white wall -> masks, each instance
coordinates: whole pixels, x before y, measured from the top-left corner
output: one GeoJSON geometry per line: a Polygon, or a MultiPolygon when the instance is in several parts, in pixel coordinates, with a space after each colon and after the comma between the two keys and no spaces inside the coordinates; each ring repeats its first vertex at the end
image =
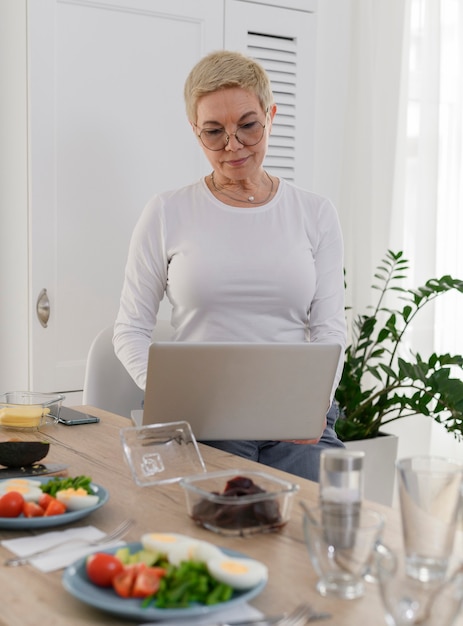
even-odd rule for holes
{"type": "Polygon", "coordinates": [[[0,359],[5,359],[5,354],[11,355],[8,363],[3,363],[0,390],[29,389],[26,368],[21,368],[25,376],[19,383],[16,378],[14,388],[9,382],[8,373],[19,369],[13,362],[20,364],[28,361],[29,340],[28,333],[28,311],[27,290],[23,288],[27,283],[28,270],[27,239],[28,208],[27,189],[27,100],[26,65],[27,61],[26,30],[26,0],[2,0],[0,22],[0,142],[9,149],[0,151],[0,298],[1,306],[0,343],[0,359]],[[6,209],[13,207],[13,211],[6,209]]]}
{"type": "MultiPolygon", "coordinates": [[[[322,0],[318,5],[316,106],[315,145],[314,191],[330,198],[338,209],[341,221],[346,226],[348,218],[341,201],[341,188],[346,120],[345,116],[347,97],[350,56],[350,22],[351,0],[322,0]]],[[[344,232],[348,232],[345,226],[344,232]]]]}

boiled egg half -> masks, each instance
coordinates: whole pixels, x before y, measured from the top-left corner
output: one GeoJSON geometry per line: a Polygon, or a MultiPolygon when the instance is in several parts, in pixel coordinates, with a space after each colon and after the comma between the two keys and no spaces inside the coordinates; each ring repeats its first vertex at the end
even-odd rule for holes
{"type": "Polygon", "coordinates": [[[210,559],[219,557],[223,554],[220,549],[208,542],[194,539],[184,535],[173,533],[148,533],[142,536],[141,542],[144,548],[165,555],[171,564],[178,566],[183,561],[187,561],[192,560],[206,563],[210,559]]]}
{"type": "Polygon", "coordinates": [[[253,559],[228,557],[222,554],[223,556],[211,559],[206,563],[210,574],[219,581],[229,585],[237,590],[249,589],[266,580],[268,575],[267,567],[262,563],[253,559]]]}
{"type": "Polygon", "coordinates": [[[181,534],[173,533],[147,533],[141,536],[141,541],[143,548],[155,552],[166,555],[169,560],[170,554],[175,547],[180,544],[186,542],[191,541],[191,538],[181,534]]]}
{"type": "Polygon", "coordinates": [[[235,589],[249,589],[266,580],[268,575],[267,567],[259,561],[247,558],[236,558],[227,556],[215,545],[206,541],[198,540],[178,533],[147,533],[141,536],[141,542],[144,549],[165,555],[171,564],[178,566],[181,562],[192,560],[205,563],[211,575],[217,580],[229,585],[235,589]]]}
{"type": "Polygon", "coordinates": [[[191,560],[206,563],[215,558],[219,558],[224,555],[221,550],[211,543],[205,541],[190,539],[178,542],[175,546],[172,547],[168,556],[169,562],[177,566],[182,562],[191,560]]]}
{"type": "Polygon", "coordinates": [[[33,501],[37,502],[42,494],[42,490],[40,489],[41,482],[30,479],[22,478],[13,478],[11,479],[5,480],[0,483],[0,496],[2,496],[9,492],[16,492],[21,494],[25,501],[33,501]]]}
{"type": "Polygon", "coordinates": [[[72,488],[61,490],[56,493],[56,498],[65,505],[68,511],[75,511],[85,509],[96,505],[99,500],[99,496],[90,494],[84,489],[80,487],[76,489],[72,488]]]}

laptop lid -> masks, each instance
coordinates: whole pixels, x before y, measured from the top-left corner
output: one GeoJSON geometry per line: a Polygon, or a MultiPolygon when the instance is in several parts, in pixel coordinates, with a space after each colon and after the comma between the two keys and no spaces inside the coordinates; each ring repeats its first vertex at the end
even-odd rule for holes
{"type": "Polygon", "coordinates": [[[329,408],[329,399],[341,351],[340,345],[263,343],[217,343],[155,342],[150,345],[142,425],[184,420],[189,422],[197,440],[230,439],[276,440],[287,439],[312,439],[320,437],[324,427],[326,414],[329,408]]]}

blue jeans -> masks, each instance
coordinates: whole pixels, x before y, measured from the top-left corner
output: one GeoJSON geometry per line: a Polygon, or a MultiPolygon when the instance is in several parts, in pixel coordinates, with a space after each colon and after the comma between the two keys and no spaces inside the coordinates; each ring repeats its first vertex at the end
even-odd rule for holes
{"type": "Polygon", "coordinates": [[[234,454],[284,471],[305,478],[318,482],[319,476],[320,454],[323,449],[335,447],[345,448],[344,444],[339,440],[334,429],[335,423],[339,415],[338,405],[334,401],[327,414],[327,425],[318,443],[314,444],[298,444],[281,441],[253,440],[223,440],[203,441],[202,443],[234,454]]]}

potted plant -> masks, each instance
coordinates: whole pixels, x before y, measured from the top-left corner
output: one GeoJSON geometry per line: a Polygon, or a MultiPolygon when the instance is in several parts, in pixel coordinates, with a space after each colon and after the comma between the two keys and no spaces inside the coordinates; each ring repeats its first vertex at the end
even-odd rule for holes
{"type": "Polygon", "coordinates": [[[379,297],[370,314],[360,314],[353,319],[352,342],[346,349],[343,374],[336,394],[339,403],[341,416],[336,425],[338,436],[344,441],[375,438],[384,426],[402,418],[417,414],[428,416],[440,423],[460,440],[463,440],[463,355],[433,354],[426,359],[406,347],[404,339],[411,324],[423,307],[448,291],[455,290],[463,293],[463,281],[447,275],[439,279],[430,279],[421,287],[415,289],[402,287],[409,265],[402,252],[395,253],[389,250],[377,269],[375,277],[379,282],[371,286],[379,291],[379,297]],[[403,304],[394,308],[386,306],[387,296],[393,293],[398,295],[403,304]]]}
{"type": "Polygon", "coordinates": [[[406,345],[406,334],[418,313],[428,304],[444,293],[455,290],[463,293],[463,281],[447,275],[439,279],[430,279],[423,286],[413,289],[404,286],[409,265],[402,252],[394,252],[389,250],[377,268],[375,275],[377,282],[371,286],[379,292],[376,305],[372,306],[370,314],[359,314],[353,319],[351,344],[346,347],[344,369],[336,395],[340,410],[340,417],[335,425],[338,436],[349,447],[357,447],[355,441],[375,439],[382,434],[384,427],[400,419],[417,414],[429,417],[440,423],[459,440],[463,440],[463,355],[433,354],[426,359],[406,345]],[[391,307],[388,303],[394,295],[398,304],[391,307]]]}

